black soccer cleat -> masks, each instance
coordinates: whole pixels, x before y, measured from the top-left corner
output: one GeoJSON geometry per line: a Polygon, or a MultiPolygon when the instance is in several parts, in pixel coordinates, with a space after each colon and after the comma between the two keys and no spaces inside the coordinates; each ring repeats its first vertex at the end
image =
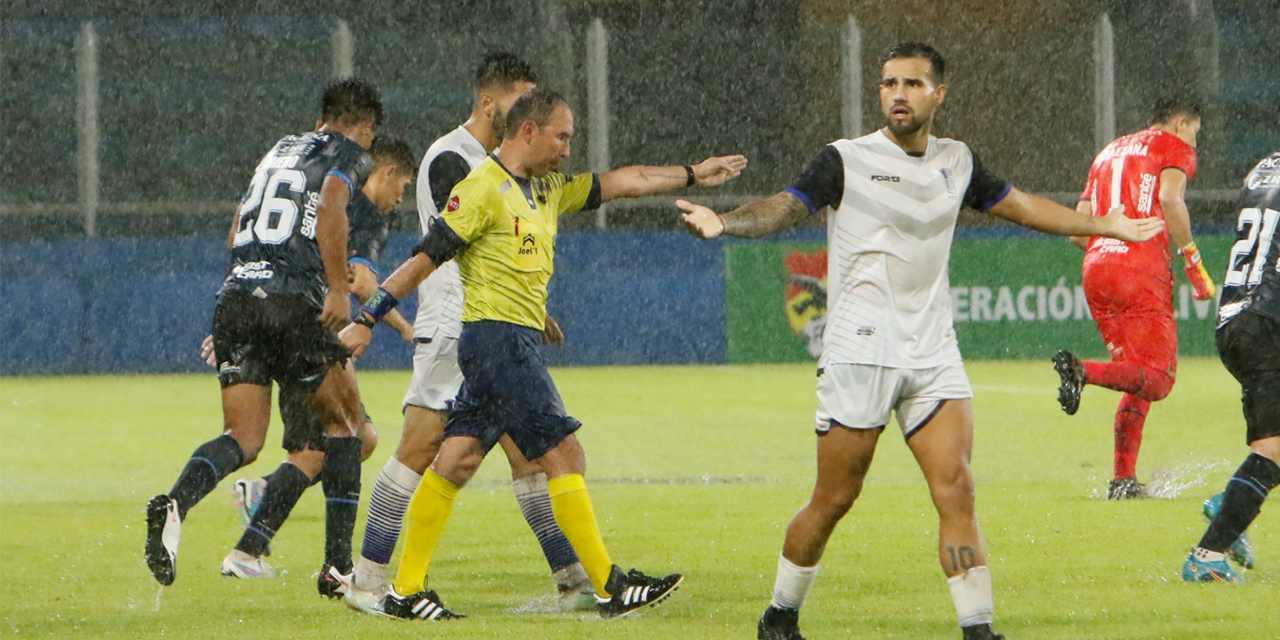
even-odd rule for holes
{"type": "Polygon", "coordinates": [[[606,618],[623,617],[642,608],[659,604],[676,590],[683,580],[683,575],[677,573],[661,578],[650,577],[634,569],[624,574],[619,566],[614,565],[605,586],[605,590],[611,597],[607,600],[599,600],[597,606],[601,616],[606,618]]]}
{"type": "Polygon", "coordinates": [[[975,626],[962,627],[963,636],[963,640],[1006,640],[1005,636],[995,633],[992,629],[990,624],[980,624],[975,626]]]}
{"type": "Polygon", "coordinates": [[[317,577],[317,587],[320,595],[330,599],[341,598],[350,593],[353,579],[353,571],[342,572],[332,565],[325,564],[317,577]]]}
{"type": "Polygon", "coordinates": [[[176,558],[180,536],[181,522],[176,501],[166,495],[162,494],[149,499],[146,508],[146,519],[147,527],[144,554],[145,560],[154,577],[161,585],[168,586],[174,582],[176,571],[176,558]]]}
{"type": "Polygon", "coordinates": [[[757,629],[757,640],[805,640],[798,630],[798,609],[777,608],[769,605],[759,621],[757,629]]]}
{"type": "Polygon", "coordinates": [[[1138,481],[1134,475],[1126,477],[1113,479],[1109,483],[1107,496],[1109,500],[1121,500],[1139,498],[1144,497],[1144,485],[1138,481]]]}
{"type": "Polygon", "coordinates": [[[407,596],[401,596],[393,589],[388,592],[377,608],[383,615],[409,620],[423,620],[440,621],[465,618],[465,616],[448,610],[435,592],[430,590],[420,592],[407,596]]]}
{"type": "Polygon", "coordinates": [[[1069,415],[1074,415],[1078,410],[1080,403],[1082,390],[1086,382],[1085,370],[1080,360],[1071,352],[1064,350],[1060,350],[1053,356],[1052,361],[1054,368],[1061,378],[1058,399],[1063,411],[1069,415]]]}

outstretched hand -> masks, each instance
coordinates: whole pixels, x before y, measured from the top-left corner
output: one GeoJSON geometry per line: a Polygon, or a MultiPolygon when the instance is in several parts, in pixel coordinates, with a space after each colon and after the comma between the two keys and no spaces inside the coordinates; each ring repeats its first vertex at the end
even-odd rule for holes
{"type": "Polygon", "coordinates": [[[1143,242],[1155,236],[1164,228],[1165,224],[1163,220],[1155,217],[1139,218],[1130,218],[1125,215],[1125,207],[1121,205],[1111,209],[1106,216],[1102,218],[1106,233],[1102,234],[1129,242],[1143,242]]]}
{"type": "Polygon", "coordinates": [[[683,212],[681,219],[687,229],[692,235],[704,239],[711,239],[719,236],[727,229],[723,218],[707,207],[678,199],[675,204],[683,212]]]}
{"type": "Polygon", "coordinates": [[[711,157],[692,167],[695,175],[697,186],[718,186],[738,177],[748,164],[747,158],[742,155],[730,155],[732,156],[711,157]]]}

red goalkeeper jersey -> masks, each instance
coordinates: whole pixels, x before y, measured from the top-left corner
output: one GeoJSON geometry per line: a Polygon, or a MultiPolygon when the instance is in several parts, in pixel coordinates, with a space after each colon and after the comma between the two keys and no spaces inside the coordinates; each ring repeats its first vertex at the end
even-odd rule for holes
{"type": "MultiPolygon", "coordinates": [[[[1104,216],[1114,206],[1123,205],[1129,218],[1165,217],[1159,200],[1160,174],[1164,168],[1175,168],[1184,172],[1190,182],[1196,171],[1196,150],[1172,133],[1153,127],[1117,138],[1100,152],[1091,165],[1085,189],[1079,198],[1091,201],[1094,216],[1104,216]]],[[[1168,230],[1162,230],[1158,235],[1144,242],[1132,243],[1096,236],[1090,238],[1084,262],[1085,266],[1122,265],[1130,268],[1168,273],[1170,256],[1168,230]]]]}

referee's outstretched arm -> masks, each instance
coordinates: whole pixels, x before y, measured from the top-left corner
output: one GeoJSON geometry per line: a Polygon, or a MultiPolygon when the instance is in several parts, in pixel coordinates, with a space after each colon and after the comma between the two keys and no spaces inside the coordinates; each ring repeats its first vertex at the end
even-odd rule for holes
{"type": "Polygon", "coordinates": [[[711,157],[695,165],[659,167],[649,166],[628,166],[604,173],[599,175],[601,203],[617,198],[633,198],[653,195],[691,186],[718,186],[738,177],[749,162],[743,154],[718,157],[711,157]]]}

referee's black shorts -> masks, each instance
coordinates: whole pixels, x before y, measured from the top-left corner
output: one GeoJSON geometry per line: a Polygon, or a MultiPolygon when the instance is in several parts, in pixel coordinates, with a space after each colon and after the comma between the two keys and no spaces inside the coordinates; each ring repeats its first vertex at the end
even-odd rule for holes
{"type": "Polygon", "coordinates": [[[458,343],[458,361],[464,380],[444,430],[444,437],[468,436],[480,439],[487,453],[504,433],[508,434],[526,458],[532,460],[540,458],[580,427],[581,423],[568,415],[539,351],[543,334],[534,328],[498,321],[465,322],[458,343]]]}
{"type": "Polygon", "coordinates": [[[1222,361],[1228,370],[1241,383],[1243,408],[1247,427],[1247,442],[1280,435],[1280,321],[1246,310],[1231,319],[1216,331],[1216,344],[1222,361]]]}

